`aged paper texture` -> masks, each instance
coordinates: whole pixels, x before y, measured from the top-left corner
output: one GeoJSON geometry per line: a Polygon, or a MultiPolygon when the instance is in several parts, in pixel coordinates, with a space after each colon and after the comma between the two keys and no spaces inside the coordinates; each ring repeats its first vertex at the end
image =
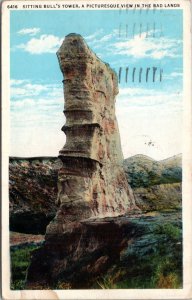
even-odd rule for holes
{"type": "Polygon", "coordinates": [[[191,4],[189,0],[175,1],[88,0],[76,1],[63,0],[53,1],[17,1],[2,2],[2,217],[2,281],[3,299],[192,299],[192,254],[191,153],[192,149],[191,130],[191,4]]]}

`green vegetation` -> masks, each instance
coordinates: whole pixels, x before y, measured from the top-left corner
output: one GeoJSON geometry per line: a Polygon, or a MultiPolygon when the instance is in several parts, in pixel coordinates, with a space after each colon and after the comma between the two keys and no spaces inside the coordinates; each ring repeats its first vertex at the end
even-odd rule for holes
{"type": "Polygon", "coordinates": [[[130,158],[124,160],[124,168],[128,178],[128,180],[132,188],[145,187],[143,188],[150,187],[155,185],[166,184],[177,183],[182,181],[182,176],[181,157],[179,156],[173,157],[169,159],[162,161],[155,161],[150,158],[143,155],[137,155],[130,158]]]}
{"type": "Polygon", "coordinates": [[[156,161],[144,155],[138,155],[131,157],[124,160],[124,169],[129,183],[132,188],[136,198],[136,203],[139,208],[144,211],[149,211],[156,210],[161,211],[166,209],[170,209],[175,210],[181,208],[182,192],[181,193],[182,185],[181,187],[182,177],[182,159],[181,155],[175,156],[162,161],[156,161]]]}
{"type": "Polygon", "coordinates": [[[157,226],[155,232],[156,230],[156,233],[160,234],[164,234],[169,238],[174,241],[174,240],[179,241],[179,240],[181,237],[181,232],[180,228],[177,227],[170,223],[166,223],[168,224],[159,225],[157,226]]]}
{"type": "Polygon", "coordinates": [[[16,290],[20,290],[24,289],[24,288],[26,273],[30,261],[31,251],[32,251],[38,248],[39,247],[33,246],[26,246],[19,249],[11,249],[10,253],[11,255],[11,289],[16,290]]]}
{"type": "Polygon", "coordinates": [[[112,268],[106,275],[97,279],[97,284],[94,285],[94,288],[111,289],[142,289],[149,288],[153,289],[158,288],[170,288],[175,289],[182,288],[182,238],[181,229],[175,225],[169,223],[161,225],[157,225],[152,233],[146,235],[128,247],[121,258],[121,263],[112,268]]]}
{"type": "Polygon", "coordinates": [[[182,172],[181,168],[177,167],[175,167],[160,171],[158,170],[148,170],[148,166],[143,165],[141,168],[141,166],[137,166],[137,167],[131,165],[126,173],[127,173],[129,183],[133,188],[140,187],[150,187],[155,185],[164,184],[168,184],[181,182],[182,176],[182,172]]]}
{"type": "Polygon", "coordinates": [[[151,277],[143,275],[131,278],[117,282],[114,282],[113,275],[112,277],[108,276],[104,277],[101,279],[97,281],[97,287],[94,287],[99,289],[101,288],[104,289],[154,289],[159,288],[159,289],[163,288],[163,289],[167,288],[174,289],[182,288],[182,286],[181,279],[179,275],[175,273],[170,273],[166,276],[164,276],[161,272],[160,274],[152,276],[151,277]]]}
{"type": "MultiPolygon", "coordinates": [[[[122,251],[120,256],[120,260],[115,262],[107,272],[100,277],[96,278],[94,284],[92,284],[91,288],[100,289],[141,289],[170,288],[175,289],[182,288],[182,230],[177,223],[177,221],[171,223],[169,221],[165,223],[151,224],[150,228],[144,226],[144,231],[139,237],[135,236],[129,246],[122,251]]],[[[11,289],[16,290],[20,290],[24,289],[26,273],[30,260],[31,252],[39,247],[33,246],[26,246],[19,249],[11,249],[11,289]]],[[[58,280],[52,288],[56,289],[72,289],[72,284],[63,280],[58,280]]],[[[48,286],[44,287],[37,285],[37,289],[50,289],[51,287],[48,286]]]]}

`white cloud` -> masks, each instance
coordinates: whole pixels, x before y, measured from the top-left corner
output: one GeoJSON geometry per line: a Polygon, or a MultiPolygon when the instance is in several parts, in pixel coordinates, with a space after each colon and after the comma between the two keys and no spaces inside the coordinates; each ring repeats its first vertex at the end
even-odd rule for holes
{"type": "MultiPolygon", "coordinates": [[[[51,97],[52,86],[56,96],[56,89],[59,96],[59,92],[55,84],[45,84],[46,90],[43,95],[35,97],[32,95],[28,97],[24,95],[16,100],[12,98],[10,115],[11,123],[11,132],[10,155],[17,156],[27,156],[50,155],[58,155],[58,151],[62,148],[65,140],[65,136],[61,130],[61,128],[65,122],[65,119],[62,111],[64,103],[63,94],[61,93],[60,97],[51,97]]],[[[42,90],[43,85],[30,83],[28,86],[32,94],[31,88],[38,88],[38,90],[42,90]]]]}
{"type": "Polygon", "coordinates": [[[114,36],[113,32],[112,34],[105,35],[98,40],[99,43],[107,42],[108,41],[114,36]]]}
{"type": "Polygon", "coordinates": [[[32,83],[28,80],[18,80],[12,79],[11,82],[11,98],[14,99],[19,99],[38,96],[42,94],[46,97],[62,97],[63,93],[63,90],[61,85],[57,84],[37,84],[32,83]]]}
{"type": "Polygon", "coordinates": [[[11,86],[20,85],[24,84],[29,83],[29,80],[25,80],[27,79],[23,80],[18,79],[20,80],[15,79],[11,79],[10,82],[11,86]]]}
{"type": "Polygon", "coordinates": [[[182,77],[183,75],[183,73],[181,72],[173,72],[169,75],[172,77],[182,77]]]}
{"type": "Polygon", "coordinates": [[[16,47],[22,49],[25,51],[31,54],[36,54],[51,53],[55,53],[61,45],[63,40],[64,39],[53,35],[42,35],[38,38],[33,38],[29,40],[26,44],[21,44],[16,47]]]}
{"type": "Polygon", "coordinates": [[[117,99],[116,107],[116,111],[121,137],[122,149],[125,158],[137,154],[144,154],[154,158],[155,159],[163,159],[183,151],[181,150],[182,143],[182,96],[175,93],[166,93],[158,91],[153,95],[141,94],[140,97],[135,89],[135,95],[125,97],[125,95],[117,99]],[[148,141],[152,140],[154,145],[155,146],[149,148],[148,141]]]}
{"type": "MultiPolygon", "coordinates": [[[[182,94],[165,90],[158,90],[143,88],[129,88],[121,88],[116,103],[116,115],[118,120],[121,137],[122,148],[125,157],[141,153],[148,155],[156,159],[162,159],[181,152],[182,104],[182,94]],[[144,142],[151,138],[155,145],[154,147],[149,147],[144,142]]],[[[12,79],[12,87],[21,89],[19,96],[11,101],[11,155],[25,156],[46,155],[57,155],[64,144],[65,136],[60,130],[65,122],[65,118],[62,114],[64,103],[62,86],[57,84],[41,84],[33,83],[27,80],[16,80],[12,79]],[[38,96],[34,97],[35,89],[39,92],[38,96]],[[49,142],[54,140],[54,143],[49,142]]]]}
{"type": "Polygon", "coordinates": [[[140,88],[121,88],[116,103],[116,111],[121,137],[122,149],[125,158],[137,154],[144,154],[156,159],[163,159],[169,157],[182,151],[181,147],[182,143],[181,141],[182,137],[182,93],[176,91],[172,92],[165,90],[159,90],[140,88]],[[149,147],[148,143],[151,139],[154,145],[149,147]]]}
{"type": "Polygon", "coordinates": [[[11,109],[19,109],[25,107],[30,107],[36,105],[37,105],[37,101],[36,101],[33,99],[27,98],[23,100],[13,101],[11,103],[11,109]]]}
{"type": "Polygon", "coordinates": [[[52,107],[53,108],[60,106],[64,102],[63,98],[58,98],[54,99],[48,98],[45,97],[45,98],[36,99],[32,98],[25,98],[21,100],[15,100],[11,101],[11,109],[16,109],[16,110],[25,108],[26,109],[30,109],[33,107],[37,107],[38,111],[52,107]]]}
{"type": "Polygon", "coordinates": [[[181,83],[182,81],[181,82],[183,74],[183,73],[179,71],[175,71],[171,73],[164,73],[163,76],[164,80],[170,80],[176,82],[174,83],[179,82],[181,83]]]}
{"type": "Polygon", "coordinates": [[[63,109],[64,101],[62,85],[54,84],[55,83],[43,84],[32,83],[28,80],[16,80],[12,79],[11,91],[11,95],[12,95],[10,104],[11,112],[11,126],[15,128],[19,127],[19,128],[23,127],[24,128],[32,126],[35,121],[36,127],[39,123],[39,127],[43,126],[47,123],[50,125],[57,122],[57,118],[59,119],[63,118],[63,109]]]}
{"type": "Polygon", "coordinates": [[[63,146],[65,142],[65,136],[59,128],[63,125],[58,122],[57,127],[49,127],[49,132],[46,127],[42,127],[36,126],[36,122],[34,122],[33,126],[27,127],[22,129],[18,127],[16,128],[12,127],[11,132],[10,155],[13,156],[31,157],[36,156],[58,156],[60,150],[63,146]]]}
{"type": "Polygon", "coordinates": [[[101,28],[100,30],[98,30],[94,33],[90,35],[85,37],[85,40],[90,41],[94,40],[97,36],[101,34],[103,31],[101,28]]]}
{"type": "Polygon", "coordinates": [[[120,88],[119,91],[118,97],[122,98],[131,97],[129,96],[133,97],[136,96],[137,98],[140,97],[147,97],[152,96],[156,98],[156,96],[160,96],[163,97],[167,95],[170,96],[177,94],[177,91],[170,93],[166,90],[145,88],[139,88],[135,87],[131,88],[132,87],[129,87],[125,88],[120,88]]]}
{"type": "Polygon", "coordinates": [[[182,44],[181,40],[170,39],[162,37],[158,39],[157,39],[150,37],[146,38],[145,34],[140,35],[137,35],[132,39],[125,41],[115,42],[113,45],[113,51],[114,53],[124,55],[131,56],[138,59],[141,58],[146,58],[161,59],[165,57],[179,57],[178,51],[179,51],[178,47],[182,44]]]}
{"type": "Polygon", "coordinates": [[[40,28],[24,28],[17,32],[19,35],[28,35],[33,36],[40,32],[40,28]]]}
{"type": "Polygon", "coordinates": [[[92,48],[94,45],[95,50],[97,48],[101,48],[101,45],[103,48],[103,44],[104,44],[109,41],[112,40],[117,37],[118,33],[117,30],[113,30],[112,33],[107,34],[102,36],[103,30],[99,30],[101,31],[98,31],[92,35],[84,39],[88,40],[87,41],[91,46],[92,48]]]}
{"type": "Polygon", "coordinates": [[[43,92],[47,91],[47,87],[43,85],[39,84],[35,84],[27,83],[28,84],[24,84],[21,86],[11,86],[11,97],[18,98],[23,97],[36,96],[43,92]]]}
{"type": "Polygon", "coordinates": [[[165,90],[141,89],[143,88],[122,88],[119,93],[117,97],[117,103],[116,105],[117,109],[128,110],[128,112],[132,112],[134,113],[136,109],[138,113],[147,114],[149,109],[152,109],[156,111],[161,115],[166,113],[181,112],[182,110],[182,93],[179,91],[172,92],[165,90]]]}
{"type": "MultiPolygon", "coordinates": [[[[102,48],[106,55],[121,55],[132,57],[137,59],[141,59],[146,58],[155,59],[159,60],[165,57],[173,58],[180,57],[181,47],[182,41],[180,40],[172,39],[161,36],[154,38],[153,35],[157,36],[160,30],[152,30],[147,33],[145,32],[136,35],[132,38],[126,38],[126,32],[122,31],[119,37],[119,29],[113,29],[112,33],[102,36],[100,33],[94,34],[91,36],[90,40],[87,40],[91,47],[96,50],[102,48]]],[[[119,64],[119,58],[118,61],[119,64]]]]}
{"type": "Polygon", "coordinates": [[[119,95],[122,96],[133,96],[140,95],[138,96],[145,95],[154,95],[155,92],[156,94],[156,90],[151,89],[135,88],[120,88],[119,91],[119,95]]]}

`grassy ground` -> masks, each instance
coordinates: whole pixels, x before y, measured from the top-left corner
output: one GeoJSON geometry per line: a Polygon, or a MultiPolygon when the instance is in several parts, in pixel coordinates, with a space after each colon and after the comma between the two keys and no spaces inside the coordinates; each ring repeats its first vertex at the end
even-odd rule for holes
{"type": "Polygon", "coordinates": [[[25,280],[26,274],[27,269],[30,261],[31,251],[38,248],[35,246],[24,246],[24,247],[16,249],[11,249],[10,253],[11,255],[11,289],[16,290],[24,289],[25,280]]]}
{"type": "MultiPolygon", "coordinates": [[[[97,278],[91,288],[98,289],[143,289],[148,288],[152,289],[159,288],[171,288],[175,289],[182,288],[182,229],[175,224],[165,223],[166,224],[157,225],[153,231],[146,234],[137,239],[123,251],[118,264],[114,265],[103,275],[97,278]]],[[[24,289],[26,273],[30,261],[31,251],[38,248],[35,246],[31,246],[27,245],[20,248],[11,249],[11,289],[17,290],[24,289]]],[[[69,283],[61,282],[57,282],[54,287],[56,289],[70,289],[71,285],[69,283]]]]}
{"type": "Polygon", "coordinates": [[[94,288],[110,289],[147,289],[164,288],[177,289],[182,288],[182,233],[179,227],[170,223],[158,225],[152,235],[150,234],[139,241],[140,249],[136,244],[129,248],[121,263],[110,270],[107,275],[97,279],[97,282],[94,286],[94,288]],[[158,236],[158,242],[153,244],[154,236],[158,236]],[[147,238],[149,244],[145,243],[144,238],[147,238]],[[151,246],[147,246],[151,244],[151,246]]]}

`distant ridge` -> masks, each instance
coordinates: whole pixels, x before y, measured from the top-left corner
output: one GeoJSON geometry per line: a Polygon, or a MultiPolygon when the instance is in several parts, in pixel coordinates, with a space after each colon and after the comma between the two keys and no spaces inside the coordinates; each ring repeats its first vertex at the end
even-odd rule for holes
{"type": "Polygon", "coordinates": [[[182,153],[179,153],[179,154],[169,157],[165,159],[158,161],[161,162],[165,162],[169,160],[178,159],[182,159],[182,153]]]}
{"type": "MultiPolygon", "coordinates": [[[[179,153],[179,154],[172,156],[162,160],[156,160],[146,155],[142,154],[138,154],[131,156],[127,158],[125,158],[125,161],[130,160],[144,159],[146,160],[160,162],[165,162],[174,159],[182,159],[182,153],[179,153]]],[[[58,156],[34,156],[30,157],[14,156],[9,156],[9,159],[12,160],[33,160],[54,159],[58,159],[58,156]]]]}
{"type": "Polygon", "coordinates": [[[155,185],[170,183],[176,183],[181,182],[182,178],[182,155],[178,154],[163,160],[157,161],[145,155],[139,154],[128,158],[124,160],[124,169],[127,175],[129,183],[133,187],[147,187],[155,185]]]}
{"type": "Polygon", "coordinates": [[[53,160],[51,159],[55,160],[53,159],[58,159],[58,157],[56,156],[42,156],[28,157],[24,157],[10,156],[9,159],[12,160],[41,160],[45,159],[45,160],[49,159],[53,160]]]}
{"type": "Polygon", "coordinates": [[[140,159],[144,159],[152,161],[161,162],[167,161],[173,159],[183,158],[182,157],[182,153],[181,153],[174,155],[170,157],[160,160],[158,160],[154,159],[149,156],[142,154],[138,154],[131,156],[127,158],[124,159],[127,160],[140,159]]]}
{"type": "Polygon", "coordinates": [[[146,155],[141,154],[137,154],[132,156],[131,156],[123,160],[126,160],[124,161],[130,160],[134,160],[143,159],[151,161],[155,161],[156,160],[146,155]]]}

